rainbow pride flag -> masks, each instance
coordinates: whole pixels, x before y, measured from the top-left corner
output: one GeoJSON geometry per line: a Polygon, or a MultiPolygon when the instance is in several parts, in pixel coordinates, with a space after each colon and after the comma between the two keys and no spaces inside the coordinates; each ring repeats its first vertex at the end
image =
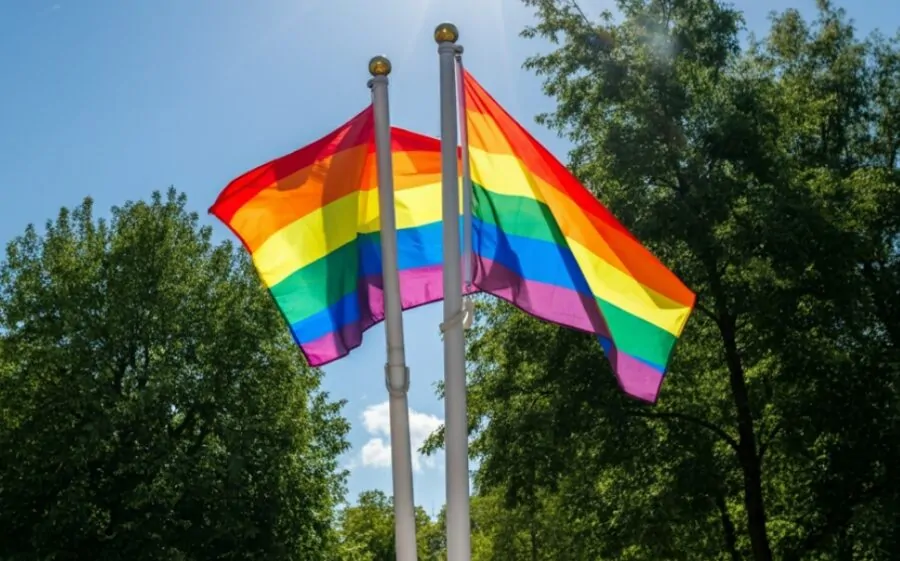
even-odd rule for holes
{"type": "Polygon", "coordinates": [[[475,269],[474,284],[480,289],[508,301],[540,319],[597,335],[623,390],[634,397],[655,403],[672,350],[692,311],[696,295],[650,253],[576,178],[520,125],[467,73],[463,74],[465,111],[473,188],[473,246],[475,269]]]}
{"type": "MultiPolygon", "coordinates": [[[[374,135],[374,115],[371,105],[338,129],[307,146],[243,174],[226,187],[209,210],[242,241],[310,365],[319,366],[341,358],[360,345],[364,331],[384,318],[384,309],[374,135]]],[[[391,130],[402,308],[407,309],[442,299],[442,250],[440,141],[398,128],[391,130]]]]}

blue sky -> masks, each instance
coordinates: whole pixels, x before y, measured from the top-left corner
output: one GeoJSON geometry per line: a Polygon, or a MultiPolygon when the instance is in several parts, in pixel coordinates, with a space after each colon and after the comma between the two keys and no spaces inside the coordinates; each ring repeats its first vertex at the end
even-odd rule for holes
{"type": "MultiPolygon", "coordinates": [[[[90,194],[101,210],[173,185],[188,194],[191,207],[202,214],[229,180],[255,166],[304,145],[341,124],[369,102],[366,65],[372,55],[386,53],[394,63],[391,86],[393,124],[435,135],[439,132],[437,57],[431,34],[436,24],[447,19],[459,25],[467,68],[514,115],[558,156],[565,156],[566,144],[533,122],[533,115],[552,108],[552,102],[541,95],[539,80],[520,68],[525,58],[547,46],[517,37],[532,15],[515,0],[301,0],[0,0],[0,242],[5,243],[32,222],[41,224],[62,206],[73,206],[90,194]]],[[[368,333],[363,346],[345,359],[327,367],[326,389],[335,397],[349,400],[344,413],[354,425],[350,436],[354,449],[343,461],[351,470],[350,497],[370,487],[390,491],[386,396],[383,384],[383,331],[377,327],[368,333]]],[[[443,404],[435,398],[434,383],[442,377],[442,348],[438,334],[441,306],[437,304],[407,313],[405,323],[412,382],[410,393],[414,446],[443,419],[443,404]]],[[[443,456],[417,462],[415,489],[417,502],[430,511],[439,509],[444,499],[443,456]]],[[[886,0],[870,0],[849,11],[864,32],[880,24],[891,34],[900,22],[900,5],[886,0]]],[[[767,12],[790,4],[807,12],[815,1],[739,0],[752,29],[763,30],[767,12]]],[[[612,6],[608,0],[581,0],[582,9],[592,15],[612,6]]],[[[214,219],[205,217],[222,240],[229,235],[214,219]]]]}

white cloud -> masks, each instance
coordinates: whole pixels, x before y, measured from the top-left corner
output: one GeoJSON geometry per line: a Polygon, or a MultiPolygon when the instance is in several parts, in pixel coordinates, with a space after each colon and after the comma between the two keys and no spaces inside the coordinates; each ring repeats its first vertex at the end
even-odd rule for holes
{"type": "MultiPolygon", "coordinates": [[[[372,437],[363,446],[360,453],[361,462],[363,466],[386,468],[391,466],[390,426],[389,402],[385,401],[376,405],[370,406],[363,411],[362,418],[365,429],[372,437]]],[[[434,415],[419,412],[409,409],[413,470],[418,472],[424,467],[430,468],[435,466],[435,459],[431,457],[425,457],[417,452],[428,436],[444,422],[434,415]]]]}

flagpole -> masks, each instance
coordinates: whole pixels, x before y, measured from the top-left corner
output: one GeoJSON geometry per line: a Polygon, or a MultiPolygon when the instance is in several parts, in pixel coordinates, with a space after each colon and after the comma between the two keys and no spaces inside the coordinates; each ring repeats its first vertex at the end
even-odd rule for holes
{"type": "Polygon", "coordinates": [[[472,235],[472,201],[473,189],[471,175],[465,96],[464,83],[464,68],[462,58],[463,47],[459,46],[455,54],[456,68],[458,116],[458,130],[461,153],[462,179],[463,194],[462,198],[463,204],[462,240],[463,280],[467,293],[471,288],[473,282],[472,235]]]}
{"type": "Polygon", "coordinates": [[[447,511],[447,561],[469,561],[471,557],[469,504],[468,435],[466,393],[465,354],[463,326],[462,278],[461,274],[459,185],[457,169],[457,114],[455,78],[458,30],[452,23],[442,23],[435,29],[434,38],[438,45],[440,68],[440,91],[443,251],[443,321],[444,359],[445,443],[447,511]]]}
{"type": "Polygon", "coordinates": [[[398,258],[393,178],[388,90],[388,76],[391,70],[391,63],[386,57],[376,56],[369,61],[369,71],[373,78],[369,82],[373,101],[381,240],[383,287],[387,357],[385,368],[385,381],[389,396],[394,519],[396,561],[417,561],[412,465],[408,403],[409,371],[405,361],[404,338],[398,264],[398,258]]]}

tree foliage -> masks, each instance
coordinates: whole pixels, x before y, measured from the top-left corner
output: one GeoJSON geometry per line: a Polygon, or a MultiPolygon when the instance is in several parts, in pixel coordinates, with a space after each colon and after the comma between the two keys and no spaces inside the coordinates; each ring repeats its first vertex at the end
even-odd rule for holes
{"type": "Polygon", "coordinates": [[[618,0],[618,17],[605,13],[592,20],[572,0],[523,0],[536,11],[537,23],[523,34],[550,40],[554,49],[527,61],[559,105],[539,120],[572,140],[571,166],[588,187],[666,264],[699,294],[698,307],[678,347],[659,405],[650,408],[623,398],[593,338],[543,324],[501,303],[482,302],[480,326],[470,334],[470,409],[478,500],[501,501],[485,538],[494,549],[479,559],[888,560],[900,550],[900,454],[896,444],[900,438],[900,313],[900,173],[900,38],[858,37],[843,11],[822,0],[811,22],[792,9],[773,16],[767,35],[742,41],[742,14],[716,0],[618,0]]]}
{"type": "MultiPolygon", "coordinates": [[[[571,168],[629,229],[698,293],[698,306],[678,346],[658,405],[651,407],[624,398],[594,338],[537,321],[498,301],[479,299],[479,320],[468,335],[471,451],[477,462],[472,510],[473,560],[582,561],[890,561],[900,548],[900,37],[859,36],[844,12],[820,0],[813,20],[790,8],[774,16],[762,37],[745,36],[741,12],[719,0],[617,0],[617,14],[588,15],[572,0],[523,0],[537,15],[525,36],[550,40],[552,49],[527,61],[558,107],[538,120],[572,140],[571,168]]],[[[245,256],[227,244],[215,246],[176,192],[114,210],[111,221],[95,220],[89,202],[12,241],[0,269],[0,559],[18,561],[93,559],[384,561],[394,558],[393,502],[380,491],[367,492],[342,510],[343,478],[335,460],[347,447],[340,407],[319,390],[320,372],[306,368],[245,256]]],[[[432,521],[417,508],[419,559],[445,559],[444,512],[432,521]]],[[[442,445],[440,430],[428,441],[426,451],[442,445]]]]}
{"type": "Polygon", "coordinates": [[[347,422],[339,416],[340,405],[319,391],[320,373],[306,367],[244,253],[227,244],[212,245],[209,228],[199,228],[197,215],[185,211],[185,196],[173,192],[113,209],[111,220],[95,220],[90,199],[74,210],[63,209],[42,233],[32,226],[9,244],[0,272],[0,559],[22,561],[82,559],[126,560],[325,559],[333,542],[333,514],[343,494],[343,473],[337,470],[337,456],[346,449],[347,422]]]}
{"type": "MultiPolygon", "coordinates": [[[[337,559],[341,561],[392,561],[396,559],[394,531],[393,500],[380,491],[366,491],[360,494],[356,504],[344,508],[341,513],[339,522],[340,544],[337,559]]],[[[421,507],[416,507],[416,523],[418,559],[422,561],[440,561],[445,550],[442,517],[434,522],[421,507]]]]}

